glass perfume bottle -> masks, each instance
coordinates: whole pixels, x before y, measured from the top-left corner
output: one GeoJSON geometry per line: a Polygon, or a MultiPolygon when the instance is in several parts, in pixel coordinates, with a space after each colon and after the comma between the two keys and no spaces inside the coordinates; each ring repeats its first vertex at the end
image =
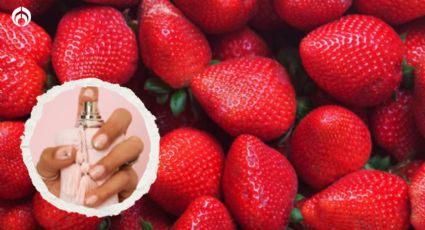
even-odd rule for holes
{"type": "MultiPolygon", "coordinates": [[[[108,154],[114,146],[124,140],[124,135],[118,137],[110,147],[101,151],[94,149],[91,143],[92,138],[103,124],[104,123],[98,110],[96,102],[85,102],[83,110],[79,117],[78,127],[69,129],[62,130],[57,134],[55,142],[56,145],[72,145],[77,150],[76,157],[76,162],[72,165],[61,170],[60,177],[60,198],[65,201],[77,204],[84,205],[85,196],[86,192],[99,186],[105,182],[110,177],[107,177],[103,180],[94,181],[88,173],[89,169],[94,165],[102,158],[108,154]]],[[[118,202],[118,196],[114,195],[101,204],[98,208],[101,208],[118,202]]]]}

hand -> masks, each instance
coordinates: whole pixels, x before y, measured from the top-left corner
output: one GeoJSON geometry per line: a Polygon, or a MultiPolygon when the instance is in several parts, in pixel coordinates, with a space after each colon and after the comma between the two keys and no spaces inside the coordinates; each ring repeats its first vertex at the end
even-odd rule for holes
{"type": "MultiPolygon", "coordinates": [[[[143,141],[138,137],[132,136],[113,147],[111,151],[103,158],[90,168],[89,174],[93,180],[101,180],[110,175],[107,181],[97,188],[87,192],[86,197],[85,204],[90,207],[95,207],[101,204],[111,196],[118,194],[120,201],[129,197],[137,186],[138,178],[136,173],[129,163],[136,161],[143,150],[143,141]]],[[[58,177],[60,170],[74,163],[76,151],[72,146],[60,146],[53,148],[44,149],[37,167],[39,174],[43,177],[46,184],[49,189],[54,195],[59,196],[60,192],[60,178],[58,177]]],[[[132,120],[131,114],[126,109],[120,108],[115,110],[109,118],[93,137],[92,142],[93,147],[98,150],[103,150],[109,148],[112,143],[120,136],[126,132],[132,120]]],[[[80,90],[78,109],[78,115],[82,111],[84,102],[98,100],[98,89],[95,87],[87,87],[80,90]]]]}

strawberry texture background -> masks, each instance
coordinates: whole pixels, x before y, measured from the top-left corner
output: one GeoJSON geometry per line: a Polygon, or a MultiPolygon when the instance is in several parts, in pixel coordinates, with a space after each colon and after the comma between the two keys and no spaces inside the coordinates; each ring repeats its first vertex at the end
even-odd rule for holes
{"type": "Polygon", "coordinates": [[[425,230],[425,0],[142,0],[0,0],[0,230],[97,230],[148,230],[152,229],[247,230],[425,230]],[[65,82],[89,77],[96,78],[130,88],[156,117],[161,137],[158,177],[148,193],[120,215],[100,218],[65,212],[45,201],[32,185],[23,161],[20,145],[24,127],[38,96],[65,82]],[[19,6],[25,6],[32,14],[32,20],[27,26],[19,27],[12,22],[11,12],[19,6]]]}

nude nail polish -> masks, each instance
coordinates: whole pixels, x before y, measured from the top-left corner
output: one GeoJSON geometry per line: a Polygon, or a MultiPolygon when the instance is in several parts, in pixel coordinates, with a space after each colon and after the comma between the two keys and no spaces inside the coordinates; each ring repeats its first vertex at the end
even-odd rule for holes
{"type": "MultiPolygon", "coordinates": [[[[118,137],[112,145],[106,149],[99,151],[94,148],[91,141],[96,133],[102,126],[104,123],[98,110],[97,103],[95,102],[84,102],[84,111],[80,114],[78,127],[62,130],[57,134],[55,144],[58,145],[71,145],[77,150],[76,155],[76,163],[68,167],[61,170],[60,198],[68,202],[83,205],[89,204],[88,202],[90,198],[85,196],[86,192],[91,190],[103,184],[108,179],[110,175],[101,180],[94,180],[95,176],[92,177],[91,174],[101,174],[103,173],[101,169],[94,167],[98,161],[108,154],[114,146],[123,141],[125,137],[123,136],[118,137]]],[[[118,196],[114,195],[95,208],[101,208],[113,204],[118,203],[118,196]]],[[[108,140],[103,140],[104,144],[108,140]]]]}

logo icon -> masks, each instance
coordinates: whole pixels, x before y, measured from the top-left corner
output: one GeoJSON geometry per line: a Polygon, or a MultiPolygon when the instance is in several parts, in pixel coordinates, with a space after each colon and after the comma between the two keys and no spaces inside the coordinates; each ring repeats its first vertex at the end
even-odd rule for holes
{"type": "Polygon", "coordinates": [[[30,11],[26,8],[22,6],[17,8],[13,11],[11,18],[14,23],[14,24],[20,27],[22,27],[26,26],[30,23],[31,19],[31,15],[30,11]]]}

